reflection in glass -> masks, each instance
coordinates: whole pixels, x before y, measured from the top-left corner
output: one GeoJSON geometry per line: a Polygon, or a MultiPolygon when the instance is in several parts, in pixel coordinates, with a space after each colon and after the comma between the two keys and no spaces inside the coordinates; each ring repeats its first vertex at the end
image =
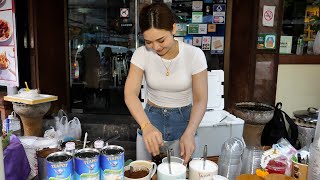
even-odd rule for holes
{"type": "Polygon", "coordinates": [[[123,93],[124,84],[128,73],[130,59],[135,49],[135,0],[126,0],[122,1],[116,0],[68,0],[68,7],[69,53],[70,67],[71,109],[87,113],[100,113],[123,114],[129,114],[124,102],[123,93]]]}

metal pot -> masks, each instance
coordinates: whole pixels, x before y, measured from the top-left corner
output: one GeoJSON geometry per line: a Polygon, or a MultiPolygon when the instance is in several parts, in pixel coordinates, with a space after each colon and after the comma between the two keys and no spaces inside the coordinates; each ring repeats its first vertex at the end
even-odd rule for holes
{"type": "Polygon", "coordinates": [[[300,119],[306,122],[315,123],[317,122],[317,118],[318,118],[319,111],[318,109],[313,107],[310,107],[306,110],[301,110],[295,111],[293,112],[294,116],[295,117],[300,119]]]}

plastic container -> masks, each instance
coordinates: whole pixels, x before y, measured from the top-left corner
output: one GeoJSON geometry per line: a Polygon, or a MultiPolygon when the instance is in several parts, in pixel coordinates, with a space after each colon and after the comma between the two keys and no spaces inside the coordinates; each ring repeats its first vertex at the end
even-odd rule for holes
{"type": "Polygon", "coordinates": [[[266,165],[266,170],[271,174],[285,174],[286,169],[288,165],[286,162],[286,161],[278,159],[273,159],[275,160],[270,160],[267,166],[266,165]]]}
{"type": "Polygon", "coordinates": [[[14,134],[17,136],[21,136],[21,130],[20,119],[17,117],[15,112],[13,111],[4,122],[3,125],[3,127],[7,132],[8,130],[7,134],[9,131],[13,131],[13,135],[14,134]]]}
{"type": "Polygon", "coordinates": [[[264,151],[260,148],[251,146],[247,146],[249,147],[246,147],[242,156],[242,163],[243,161],[241,172],[243,174],[254,174],[256,173],[256,169],[260,168],[261,157],[264,151]]]}
{"type": "Polygon", "coordinates": [[[221,150],[221,154],[218,161],[218,165],[219,169],[218,168],[219,175],[221,175],[228,178],[229,179],[236,179],[237,176],[240,175],[242,164],[242,162],[241,157],[244,150],[244,144],[241,139],[234,137],[233,138],[229,138],[222,146],[221,150]]]}

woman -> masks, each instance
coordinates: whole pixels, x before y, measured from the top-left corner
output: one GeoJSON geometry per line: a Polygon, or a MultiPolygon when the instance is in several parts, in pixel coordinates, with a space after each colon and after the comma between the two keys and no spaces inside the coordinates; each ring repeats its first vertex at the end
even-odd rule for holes
{"type": "MultiPolygon", "coordinates": [[[[179,141],[180,154],[187,163],[196,149],[195,142],[196,132],[205,112],[207,103],[207,64],[205,56],[202,50],[198,48],[179,41],[174,40],[174,35],[176,31],[176,26],[173,14],[166,4],[162,3],[154,3],[144,7],[141,11],[139,17],[140,30],[143,35],[145,42],[145,46],[139,47],[132,56],[130,69],[125,86],[125,102],[132,115],[140,126],[144,144],[146,150],[154,156],[159,154],[159,148],[164,145],[164,141],[179,141]],[[147,86],[147,103],[144,111],[138,97],[140,90],[143,76],[144,74],[147,86]]],[[[143,148],[137,142],[137,150],[143,148]]],[[[145,156],[141,159],[150,159],[150,156],[145,156]]]]}

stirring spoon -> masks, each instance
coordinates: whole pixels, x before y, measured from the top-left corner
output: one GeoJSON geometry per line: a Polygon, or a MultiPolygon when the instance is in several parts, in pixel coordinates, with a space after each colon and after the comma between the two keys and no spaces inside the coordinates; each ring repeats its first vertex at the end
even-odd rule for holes
{"type": "Polygon", "coordinates": [[[167,155],[169,170],[169,174],[172,174],[171,169],[171,156],[169,148],[167,148],[167,155]]]}
{"type": "Polygon", "coordinates": [[[207,145],[204,146],[203,155],[203,170],[205,170],[205,163],[207,159],[207,145]]]}

